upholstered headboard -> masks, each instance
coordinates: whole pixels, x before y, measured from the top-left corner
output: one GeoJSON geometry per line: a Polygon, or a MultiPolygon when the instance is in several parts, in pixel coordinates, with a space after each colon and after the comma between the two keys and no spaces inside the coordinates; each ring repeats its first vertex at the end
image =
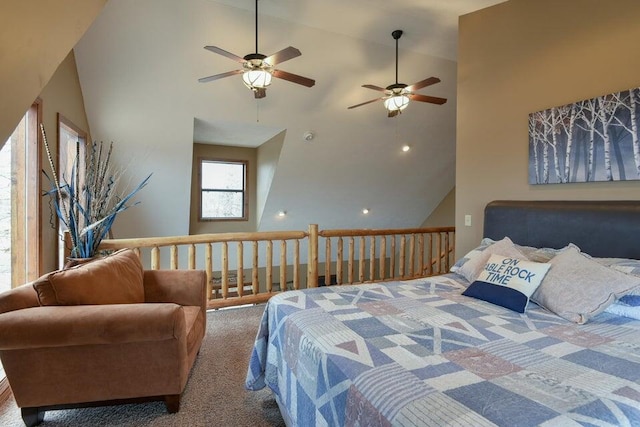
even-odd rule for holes
{"type": "Polygon", "coordinates": [[[560,248],[574,242],[584,252],[597,257],[615,257],[640,259],[640,201],[492,201],[485,207],[484,228],[484,236],[497,240],[507,236],[517,244],[538,247],[560,248]]]}

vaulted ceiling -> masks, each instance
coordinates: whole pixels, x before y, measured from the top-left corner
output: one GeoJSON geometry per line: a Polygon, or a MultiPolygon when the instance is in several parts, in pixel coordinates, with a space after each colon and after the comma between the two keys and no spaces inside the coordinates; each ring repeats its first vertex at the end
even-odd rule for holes
{"type": "Polygon", "coordinates": [[[192,143],[196,142],[226,145],[257,146],[284,131],[284,139],[277,167],[257,229],[304,229],[311,222],[326,228],[370,227],[375,228],[419,226],[455,184],[456,53],[458,16],[502,1],[498,0],[341,0],[260,0],[259,52],[270,54],[292,45],[301,50],[302,56],[282,64],[281,69],[317,80],[311,89],[276,79],[267,90],[267,97],[257,101],[237,76],[203,84],[197,78],[236,69],[239,64],[203,49],[204,45],[215,45],[241,56],[254,51],[254,0],[111,0],[74,50],[89,123],[94,139],[113,140],[127,148],[118,148],[122,160],[136,163],[128,168],[133,180],[153,171],[152,181],[141,205],[123,217],[119,226],[123,235],[167,235],[188,233],[192,143]],[[362,83],[385,87],[395,81],[395,43],[390,34],[395,28],[404,30],[399,53],[399,81],[410,84],[435,75],[442,81],[418,92],[449,99],[443,106],[414,102],[398,118],[387,118],[381,102],[350,110],[346,107],[378,97],[379,93],[361,87],[362,83]],[[311,130],[316,137],[307,143],[302,135],[311,130]],[[161,213],[163,222],[143,221],[161,213]],[[275,214],[282,209],[289,213],[284,220],[275,214]],[[361,211],[365,206],[372,212],[364,218],[361,211]],[[400,151],[403,144],[412,146],[409,152],[400,151]]]}

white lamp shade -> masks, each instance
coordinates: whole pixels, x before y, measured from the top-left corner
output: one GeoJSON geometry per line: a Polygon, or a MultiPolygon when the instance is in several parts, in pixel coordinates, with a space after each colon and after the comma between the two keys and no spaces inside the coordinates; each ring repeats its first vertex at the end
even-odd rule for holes
{"type": "Polygon", "coordinates": [[[404,95],[396,95],[389,98],[385,99],[384,104],[385,108],[390,111],[400,110],[404,110],[408,105],[410,100],[408,96],[404,95]]]}
{"type": "Polygon", "coordinates": [[[246,85],[252,88],[263,88],[268,86],[271,82],[272,76],[269,72],[262,70],[250,70],[244,72],[242,78],[246,85]]]}

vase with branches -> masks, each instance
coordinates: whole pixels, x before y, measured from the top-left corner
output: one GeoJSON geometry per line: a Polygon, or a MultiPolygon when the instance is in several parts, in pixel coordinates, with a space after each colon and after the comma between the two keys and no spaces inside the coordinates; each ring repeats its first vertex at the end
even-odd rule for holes
{"type": "Polygon", "coordinates": [[[75,147],[75,155],[70,171],[57,171],[43,125],[40,126],[47,157],[51,171],[51,176],[43,170],[44,176],[48,179],[51,188],[44,194],[49,196],[52,208],[59,220],[68,231],[71,242],[71,258],[94,258],[98,253],[98,248],[102,240],[108,237],[117,215],[140,202],[132,202],[132,198],[147,184],[152,174],[150,174],[128,193],[121,189],[122,173],[114,168],[112,164],[113,142],[107,146],[101,142],[93,142],[81,153],[81,142],[77,141],[75,147]]]}

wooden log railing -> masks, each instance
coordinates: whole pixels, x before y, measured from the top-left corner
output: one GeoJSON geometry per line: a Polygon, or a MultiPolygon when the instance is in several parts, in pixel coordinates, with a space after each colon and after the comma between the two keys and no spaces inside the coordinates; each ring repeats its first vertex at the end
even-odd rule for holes
{"type": "Polygon", "coordinates": [[[325,254],[324,275],[325,283],[329,284],[328,279],[332,280],[331,284],[349,284],[390,280],[403,280],[447,273],[453,261],[454,253],[455,227],[388,229],[372,230],[363,229],[357,230],[319,230],[318,235],[325,240],[325,254]],[[358,258],[354,255],[358,246],[358,258]],[[334,243],[336,255],[333,257],[334,243]],[[348,252],[345,257],[345,246],[348,252]],[[358,273],[356,278],[356,267],[358,273]]]}
{"type": "Polygon", "coordinates": [[[446,273],[453,261],[455,229],[451,227],[383,230],[318,230],[318,225],[312,224],[307,231],[285,231],[242,233],[223,233],[182,236],[122,239],[109,239],[102,242],[99,249],[107,251],[128,248],[134,249],[147,269],[203,269],[207,276],[208,308],[216,308],[264,302],[276,293],[292,289],[301,289],[333,284],[353,284],[377,281],[408,279],[446,273]],[[301,245],[307,246],[306,264],[301,257],[301,245]],[[320,257],[320,242],[324,243],[324,256],[320,257]]]}

